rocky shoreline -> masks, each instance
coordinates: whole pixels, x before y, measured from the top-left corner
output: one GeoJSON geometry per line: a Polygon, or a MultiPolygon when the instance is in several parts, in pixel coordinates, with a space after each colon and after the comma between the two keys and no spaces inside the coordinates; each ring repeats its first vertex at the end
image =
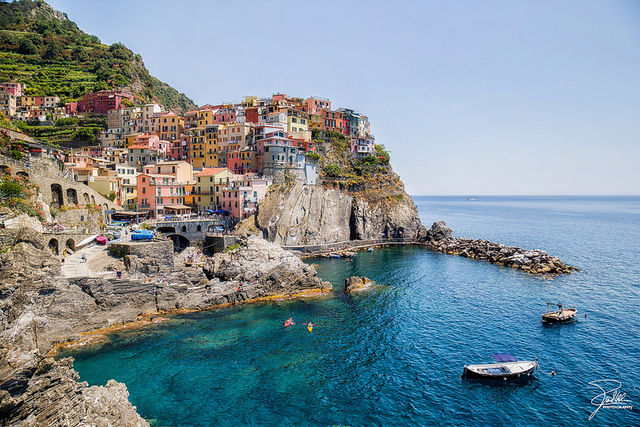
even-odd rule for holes
{"type": "MultiPolygon", "coordinates": [[[[192,247],[174,256],[166,255],[170,245],[166,242],[138,246],[136,250],[111,261],[130,277],[119,279],[85,277],[68,279],[61,276],[61,263],[48,249],[42,234],[26,224],[8,234],[11,238],[0,255],[0,319],[2,323],[0,351],[0,420],[7,425],[147,425],[129,401],[126,385],[111,381],[99,388],[80,381],[70,358],[54,360],[56,349],[98,343],[113,332],[141,327],[161,321],[168,315],[212,309],[240,304],[324,295],[332,291],[332,286],[318,277],[314,266],[306,264],[295,254],[256,236],[248,236],[237,249],[208,258],[192,247]]],[[[519,269],[529,273],[547,275],[568,273],[577,270],[540,250],[526,250],[481,240],[455,238],[444,222],[439,221],[428,230],[421,226],[417,239],[404,243],[422,245],[432,250],[486,261],[519,269]]],[[[370,287],[370,280],[353,276],[345,281],[347,294],[370,287]]]]}
{"type": "Polygon", "coordinates": [[[566,264],[556,257],[550,256],[547,252],[536,249],[532,250],[522,249],[518,247],[508,246],[486,240],[478,239],[453,238],[451,229],[447,227],[444,221],[436,221],[431,228],[420,233],[418,240],[429,249],[448,254],[461,256],[473,259],[480,260],[521,270],[534,275],[549,275],[568,274],[578,270],[577,268],[566,264]]]}
{"type": "Polygon", "coordinates": [[[12,234],[12,240],[0,254],[0,312],[2,327],[0,335],[0,419],[3,425],[149,425],[137,413],[129,401],[126,386],[112,381],[101,387],[89,387],[72,368],[72,358],[54,360],[52,350],[69,345],[85,345],[93,343],[118,330],[141,327],[158,321],[166,314],[196,311],[237,304],[322,295],[332,290],[331,284],[318,279],[315,267],[306,264],[293,254],[258,237],[249,237],[239,249],[207,259],[197,268],[180,256],[167,257],[161,241],[155,251],[152,244],[136,255],[125,255],[119,262],[131,278],[125,279],[88,278],[67,279],[61,276],[61,263],[48,249],[42,234],[27,226],[12,234]]]}

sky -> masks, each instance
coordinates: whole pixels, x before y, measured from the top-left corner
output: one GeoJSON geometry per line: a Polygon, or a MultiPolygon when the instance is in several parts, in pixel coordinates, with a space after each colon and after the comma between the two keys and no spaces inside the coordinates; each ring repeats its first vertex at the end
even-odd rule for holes
{"type": "Polygon", "coordinates": [[[268,96],[279,92],[298,97],[320,96],[332,99],[333,108],[348,107],[368,115],[376,142],[385,145],[391,153],[393,167],[402,178],[410,195],[640,195],[640,2],[608,0],[520,1],[425,1],[241,0],[229,1],[101,0],[48,0],[52,7],[65,12],[83,31],[96,35],[105,43],[121,42],[142,56],[151,73],[193,99],[198,104],[239,101],[246,95],[268,96]]]}

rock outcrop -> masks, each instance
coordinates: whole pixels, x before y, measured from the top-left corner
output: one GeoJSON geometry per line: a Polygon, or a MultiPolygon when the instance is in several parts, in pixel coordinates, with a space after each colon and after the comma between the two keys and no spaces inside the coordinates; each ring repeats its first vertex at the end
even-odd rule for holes
{"type": "Polygon", "coordinates": [[[255,223],[263,232],[267,240],[286,246],[297,246],[316,245],[354,240],[387,239],[405,238],[412,239],[416,237],[421,226],[417,210],[411,198],[400,188],[394,197],[379,197],[372,191],[368,193],[364,191],[343,191],[323,187],[319,185],[314,186],[297,183],[291,187],[272,191],[261,201],[255,223]]]}
{"type": "Polygon", "coordinates": [[[229,301],[241,301],[272,296],[285,296],[299,294],[311,291],[318,292],[328,292],[332,290],[332,284],[319,280],[314,266],[306,264],[290,252],[283,250],[280,246],[255,236],[250,236],[247,240],[246,245],[230,252],[216,254],[213,258],[209,258],[204,270],[208,277],[212,278],[210,285],[216,283],[215,290],[217,294],[229,301]],[[229,286],[232,286],[233,293],[229,293],[229,286]]]}
{"type": "Polygon", "coordinates": [[[458,255],[469,258],[481,260],[522,270],[532,274],[550,275],[570,273],[578,269],[562,262],[559,258],[550,256],[547,252],[540,250],[528,250],[479,239],[453,238],[451,229],[447,227],[444,221],[438,221],[433,224],[431,228],[420,233],[419,238],[430,249],[449,254],[458,255]]]}
{"type": "Polygon", "coordinates": [[[373,282],[368,278],[363,276],[352,276],[345,279],[345,293],[349,294],[367,289],[373,282]]]}

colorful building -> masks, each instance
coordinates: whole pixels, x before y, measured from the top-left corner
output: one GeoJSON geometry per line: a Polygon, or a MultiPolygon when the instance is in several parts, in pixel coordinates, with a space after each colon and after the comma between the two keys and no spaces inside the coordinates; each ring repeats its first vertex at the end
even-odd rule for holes
{"type": "Polygon", "coordinates": [[[78,100],[78,112],[81,113],[106,114],[111,110],[123,108],[125,106],[123,101],[127,100],[134,103],[134,96],[130,93],[122,91],[102,91],[100,92],[90,93],[78,100]]]}
{"type": "Polygon", "coordinates": [[[11,82],[4,82],[0,83],[0,93],[7,93],[11,94],[17,98],[22,96],[22,91],[23,87],[24,86],[19,83],[11,82]]]}
{"type": "Polygon", "coordinates": [[[196,203],[200,212],[206,209],[219,209],[221,206],[220,195],[221,187],[229,185],[235,178],[234,174],[227,168],[206,168],[201,171],[196,173],[195,193],[197,198],[196,203]]]}

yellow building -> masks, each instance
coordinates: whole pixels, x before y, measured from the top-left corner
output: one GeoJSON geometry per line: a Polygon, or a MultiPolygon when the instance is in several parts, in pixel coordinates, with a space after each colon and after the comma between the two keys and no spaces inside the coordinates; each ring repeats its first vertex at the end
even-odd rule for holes
{"type": "Polygon", "coordinates": [[[209,125],[205,127],[204,136],[204,157],[205,155],[204,164],[204,168],[215,168],[219,166],[218,155],[218,125],[209,125]]]}
{"type": "Polygon", "coordinates": [[[203,169],[205,164],[205,152],[205,129],[203,128],[198,127],[190,129],[191,141],[189,147],[189,157],[191,160],[191,164],[194,169],[203,169]]]}
{"type": "Polygon", "coordinates": [[[152,118],[152,122],[153,132],[157,134],[161,140],[170,141],[178,140],[184,131],[184,126],[185,122],[183,117],[178,116],[174,113],[171,112],[162,114],[156,117],[152,118]]]}
{"type": "Polygon", "coordinates": [[[195,190],[197,198],[196,203],[200,212],[206,209],[217,209],[221,206],[220,199],[220,194],[222,187],[226,187],[232,180],[234,175],[228,168],[207,168],[196,174],[196,179],[195,190]]]}

